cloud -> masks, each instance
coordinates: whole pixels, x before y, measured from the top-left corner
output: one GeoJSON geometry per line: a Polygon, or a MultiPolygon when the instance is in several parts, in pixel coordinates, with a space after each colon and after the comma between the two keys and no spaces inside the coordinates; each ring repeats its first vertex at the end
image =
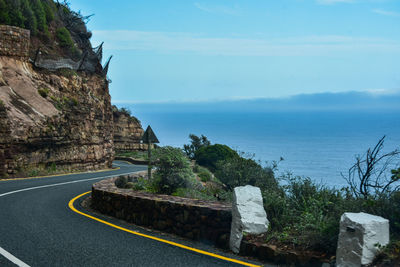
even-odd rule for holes
{"type": "Polygon", "coordinates": [[[210,13],[216,13],[232,15],[238,15],[240,14],[240,10],[238,6],[236,5],[233,7],[226,6],[222,5],[213,5],[213,6],[202,4],[197,2],[193,5],[197,8],[205,12],[210,13]]]}
{"type": "Polygon", "coordinates": [[[225,38],[212,38],[194,34],[186,33],[154,32],[150,32],[126,30],[118,30],[114,31],[93,31],[93,42],[105,41],[106,49],[121,50],[128,50],[151,51],[161,53],[192,53],[206,55],[254,56],[297,56],[330,55],[337,52],[342,53],[350,52],[350,53],[382,51],[390,53],[400,53],[400,42],[385,39],[375,38],[359,38],[347,36],[337,36],[333,35],[296,37],[276,39],[225,38]]]}
{"type": "Polygon", "coordinates": [[[377,96],[386,95],[400,95],[400,88],[393,89],[389,89],[382,88],[378,89],[368,89],[364,91],[368,93],[371,95],[377,96]]]}
{"type": "Polygon", "coordinates": [[[316,0],[317,3],[323,5],[330,5],[338,3],[353,3],[357,1],[355,0],[316,0]]]}
{"type": "Polygon", "coordinates": [[[372,12],[374,12],[374,13],[382,15],[387,16],[399,17],[400,15],[400,13],[398,12],[389,11],[381,9],[373,9],[372,12]]]}

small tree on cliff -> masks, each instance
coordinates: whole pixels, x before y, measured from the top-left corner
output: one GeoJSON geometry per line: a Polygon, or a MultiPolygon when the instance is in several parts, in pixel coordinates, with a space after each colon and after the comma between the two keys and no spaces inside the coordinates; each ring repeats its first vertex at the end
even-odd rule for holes
{"type": "Polygon", "coordinates": [[[351,192],[358,198],[368,199],[373,198],[377,199],[386,194],[389,194],[400,189],[400,185],[398,183],[400,180],[399,170],[392,170],[392,175],[388,176],[388,167],[399,161],[400,154],[400,150],[396,149],[387,153],[383,153],[384,142],[385,136],[383,136],[373,148],[369,148],[363,156],[357,155],[355,164],[349,169],[347,177],[342,174],[343,178],[348,182],[351,192]]]}
{"type": "Polygon", "coordinates": [[[194,174],[191,167],[188,158],[184,154],[181,149],[168,146],[159,148],[155,152],[155,156],[157,160],[155,164],[157,170],[154,176],[154,182],[156,189],[159,193],[171,194],[175,192],[179,188],[190,187],[190,181],[194,174]]]}
{"type": "Polygon", "coordinates": [[[211,143],[207,138],[206,136],[202,135],[199,137],[193,134],[190,134],[189,137],[191,140],[191,144],[185,144],[184,146],[184,150],[187,156],[191,159],[195,159],[195,155],[196,151],[203,147],[206,147],[211,145],[211,143]]]}

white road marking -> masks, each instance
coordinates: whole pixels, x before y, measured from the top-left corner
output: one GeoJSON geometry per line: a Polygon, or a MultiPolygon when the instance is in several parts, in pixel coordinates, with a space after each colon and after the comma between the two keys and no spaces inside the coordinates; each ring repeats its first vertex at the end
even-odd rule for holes
{"type": "MultiPolygon", "coordinates": [[[[2,197],[13,194],[21,192],[33,190],[38,189],[63,185],[77,183],[82,182],[99,179],[110,178],[122,175],[127,175],[132,173],[134,172],[131,172],[127,173],[117,174],[105,176],[92,178],[85,179],[81,180],[77,180],[66,182],[46,185],[27,188],[22,189],[8,192],[6,193],[0,194],[0,197],[2,197]]],[[[7,251],[0,247],[0,254],[18,266],[23,267],[31,267],[25,263],[17,258],[7,251]]]]}
{"type": "Polygon", "coordinates": [[[10,261],[20,267],[31,267],[25,263],[14,256],[2,248],[0,246],[0,254],[2,255],[10,261]]]}
{"type": "Polygon", "coordinates": [[[54,184],[50,184],[46,185],[33,187],[27,188],[22,189],[8,192],[1,194],[0,193],[0,197],[26,191],[28,191],[43,188],[52,187],[69,184],[77,183],[82,182],[99,179],[116,177],[116,176],[132,174],[134,172],[130,172],[128,173],[116,174],[107,176],[91,178],[87,179],[77,180],[66,182],[54,184]]]}

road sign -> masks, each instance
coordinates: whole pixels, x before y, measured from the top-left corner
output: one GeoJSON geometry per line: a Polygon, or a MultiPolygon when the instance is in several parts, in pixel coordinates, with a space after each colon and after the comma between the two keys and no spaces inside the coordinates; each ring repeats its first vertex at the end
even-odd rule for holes
{"type": "Polygon", "coordinates": [[[160,142],[154,133],[152,129],[149,124],[141,139],[142,142],[148,144],[153,143],[151,144],[158,143],[160,142]]]}
{"type": "Polygon", "coordinates": [[[148,144],[148,179],[151,179],[152,162],[151,155],[151,150],[152,144],[157,143],[159,143],[159,141],[149,124],[141,139],[142,142],[148,144]]]}

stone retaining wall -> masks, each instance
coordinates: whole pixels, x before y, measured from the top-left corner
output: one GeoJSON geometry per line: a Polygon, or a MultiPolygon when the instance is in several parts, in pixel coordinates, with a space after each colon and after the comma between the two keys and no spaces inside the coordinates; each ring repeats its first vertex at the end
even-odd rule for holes
{"type": "Polygon", "coordinates": [[[17,27],[5,25],[0,25],[0,56],[4,56],[20,58],[24,60],[27,60],[29,56],[30,36],[30,31],[28,30],[17,27]]]}
{"type": "Polygon", "coordinates": [[[125,189],[117,188],[114,183],[117,177],[95,183],[92,187],[92,207],[102,213],[139,225],[144,226],[196,240],[205,240],[210,241],[220,247],[228,247],[229,237],[231,225],[231,204],[209,201],[204,201],[164,195],[157,195],[125,189]]]}
{"type": "Polygon", "coordinates": [[[253,241],[243,240],[242,241],[239,254],[244,256],[248,256],[260,259],[262,261],[273,263],[279,266],[283,265],[286,266],[311,267],[325,267],[336,266],[325,256],[319,256],[312,253],[303,252],[301,253],[293,251],[285,251],[281,250],[275,246],[263,243],[253,241]]]}

